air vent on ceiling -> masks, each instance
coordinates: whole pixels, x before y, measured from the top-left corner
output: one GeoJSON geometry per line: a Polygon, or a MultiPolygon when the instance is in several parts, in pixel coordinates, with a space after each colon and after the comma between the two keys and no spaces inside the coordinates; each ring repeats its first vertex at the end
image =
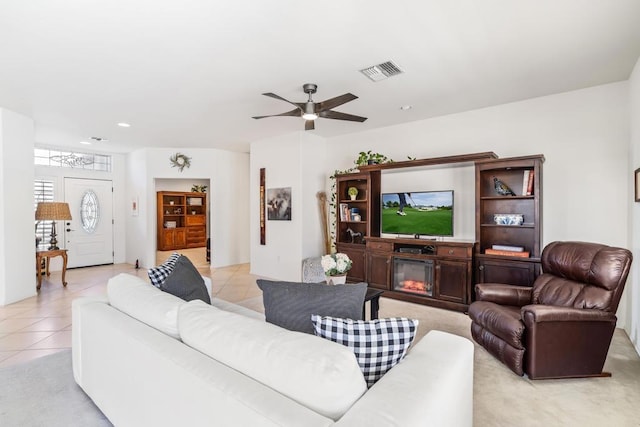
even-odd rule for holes
{"type": "Polygon", "coordinates": [[[398,65],[391,61],[389,61],[379,64],[361,70],[359,71],[371,80],[375,82],[380,81],[393,76],[403,73],[401,69],[398,65]]]}

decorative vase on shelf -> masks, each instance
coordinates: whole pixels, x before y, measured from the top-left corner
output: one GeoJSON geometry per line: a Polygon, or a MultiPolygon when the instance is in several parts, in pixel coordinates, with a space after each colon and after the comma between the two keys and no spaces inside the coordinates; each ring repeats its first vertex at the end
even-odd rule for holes
{"type": "Polygon", "coordinates": [[[351,200],[356,200],[356,198],[358,194],[358,189],[355,187],[349,187],[348,190],[348,195],[349,195],[351,200]]]}
{"type": "Polygon", "coordinates": [[[342,275],[326,276],[325,275],[327,284],[331,285],[346,284],[346,281],[347,275],[345,274],[342,275]]]}

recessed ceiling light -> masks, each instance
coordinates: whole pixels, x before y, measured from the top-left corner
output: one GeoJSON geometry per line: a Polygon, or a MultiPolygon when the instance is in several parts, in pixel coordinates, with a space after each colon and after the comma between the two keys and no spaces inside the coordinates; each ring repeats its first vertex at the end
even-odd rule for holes
{"type": "Polygon", "coordinates": [[[127,128],[131,126],[129,123],[121,122],[116,124],[118,125],[118,126],[127,128]]]}
{"type": "Polygon", "coordinates": [[[412,109],[412,106],[410,105],[404,105],[400,107],[400,109],[405,111],[408,110],[412,109]]]}
{"type": "Polygon", "coordinates": [[[80,144],[89,145],[91,145],[91,142],[87,141],[80,141],[80,144]]]}

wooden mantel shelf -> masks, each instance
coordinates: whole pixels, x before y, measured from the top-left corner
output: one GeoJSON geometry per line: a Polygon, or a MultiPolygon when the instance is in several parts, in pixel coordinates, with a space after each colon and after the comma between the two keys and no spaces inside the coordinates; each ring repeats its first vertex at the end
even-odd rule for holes
{"type": "Polygon", "coordinates": [[[413,167],[429,166],[434,165],[453,163],[473,162],[479,160],[496,159],[499,157],[493,152],[480,152],[482,153],[477,153],[431,158],[411,160],[378,164],[358,166],[358,168],[361,172],[394,169],[413,167]]]}

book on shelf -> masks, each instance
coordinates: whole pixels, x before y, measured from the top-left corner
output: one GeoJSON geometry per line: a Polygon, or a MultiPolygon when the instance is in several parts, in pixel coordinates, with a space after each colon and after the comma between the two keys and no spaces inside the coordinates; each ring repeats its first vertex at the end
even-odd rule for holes
{"type": "Polygon", "coordinates": [[[529,258],[530,253],[527,251],[510,251],[504,250],[486,249],[484,254],[493,255],[508,256],[525,258],[529,258]]]}
{"type": "Polygon", "coordinates": [[[532,195],[533,193],[534,174],[534,170],[530,170],[529,177],[528,175],[528,180],[527,189],[525,194],[528,195],[532,195]]]}
{"type": "Polygon", "coordinates": [[[340,220],[343,221],[348,221],[349,219],[349,211],[348,204],[344,203],[340,203],[339,208],[340,216],[340,220]]]}
{"type": "Polygon", "coordinates": [[[527,195],[527,191],[529,183],[530,170],[525,170],[523,174],[522,190],[521,194],[523,195],[527,195]]]}
{"type": "Polygon", "coordinates": [[[504,245],[494,244],[491,249],[495,250],[512,251],[518,252],[522,252],[524,251],[524,247],[520,246],[504,245]]]}

